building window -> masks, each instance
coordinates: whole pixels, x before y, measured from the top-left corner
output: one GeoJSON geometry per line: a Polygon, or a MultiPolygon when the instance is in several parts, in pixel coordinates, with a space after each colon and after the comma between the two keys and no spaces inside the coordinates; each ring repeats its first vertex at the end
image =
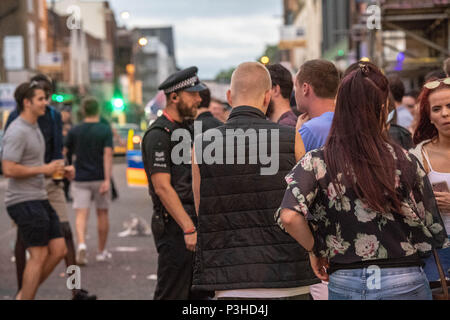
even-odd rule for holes
{"type": "Polygon", "coordinates": [[[47,52],[47,33],[45,28],[41,27],[39,30],[39,50],[42,54],[43,53],[47,52]]]}
{"type": "Polygon", "coordinates": [[[38,0],[38,8],[39,16],[41,20],[45,20],[45,7],[46,5],[45,0],[38,0]]]}
{"type": "Polygon", "coordinates": [[[33,13],[34,9],[34,0],[27,0],[27,5],[28,11],[29,13],[33,13]]]}
{"type": "Polygon", "coordinates": [[[34,23],[30,21],[29,20],[27,25],[28,29],[28,46],[29,62],[29,66],[27,66],[31,69],[35,69],[36,67],[36,31],[34,23]]]}

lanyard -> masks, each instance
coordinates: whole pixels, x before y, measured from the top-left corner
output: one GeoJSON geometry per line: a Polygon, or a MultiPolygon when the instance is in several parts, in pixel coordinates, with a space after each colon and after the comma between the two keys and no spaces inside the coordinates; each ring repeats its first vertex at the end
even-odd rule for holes
{"type": "Polygon", "coordinates": [[[163,114],[170,122],[175,123],[175,122],[169,114],[168,114],[164,109],[163,114]]]}

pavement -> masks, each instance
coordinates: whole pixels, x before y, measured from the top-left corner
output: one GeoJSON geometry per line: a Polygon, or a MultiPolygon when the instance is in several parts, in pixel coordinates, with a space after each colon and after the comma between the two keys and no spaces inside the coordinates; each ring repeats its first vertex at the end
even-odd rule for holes
{"type": "MultiPolygon", "coordinates": [[[[126,185],[126,165],[123,158],[115,159],[113,175],[120,198],[110,204],[110,229],[107,247],[112,254],[112,260],[105,262],[95,262],[97,247],[96,214],[92,209],[89,219],[87,235],[88,258],[89,263],[81,269],[81,287],[97,295],[100,300],[152,300],[156,284],[157,254],[152,236],[118,237],[119,233],[125,230],[123,223],[135,217],[140,217],[150,223],[152,212],[152,205],[147,188],[131,188],[126,185]]],[[[17,290],[15,264],[12,260],[16,231],[6,211],[3,200],[7,181],[0,175],[0,300],[11,300],[17,290]]],[[[71,293],[66,284],[67,278],[65,274],[66,268],[64,261],[58,265],[53,273],[39,289],[36,298],[38,300],[67,300],[71,299],[71,293]]],[[[69,202],[68,208],[70,222],[76,244],[75,227],[75,214],[69,202]]]]}

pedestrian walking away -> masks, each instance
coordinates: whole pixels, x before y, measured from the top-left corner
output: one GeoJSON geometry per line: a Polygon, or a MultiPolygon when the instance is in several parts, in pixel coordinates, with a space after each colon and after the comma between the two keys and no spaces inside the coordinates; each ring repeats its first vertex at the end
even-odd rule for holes
{"type": "Polygon", "coordinates": [[[75,164],[76,173],[72,188],[73,198],[73,207],[76,212],[76,229],[78,245],[77,250],[77,264],[82,265],[87,264],[86,228],[92,199],[95,204],[97,216],[98,242],[98,250],[96,256],[96,261],[101,262],[111,259],[111,253],[106,250],[106,246],[109,229],[109,221],[108,214],[110,199],[110,191],[113,151],[112,132],[108,124],[101,123],[99,114],[100,108],[98,101],[93,98],[85,98],[82,103],[82,109],[84,117],[84,121],[69,131],[65,144],[64,153],[72,154],[76,157],[75,164]]]}

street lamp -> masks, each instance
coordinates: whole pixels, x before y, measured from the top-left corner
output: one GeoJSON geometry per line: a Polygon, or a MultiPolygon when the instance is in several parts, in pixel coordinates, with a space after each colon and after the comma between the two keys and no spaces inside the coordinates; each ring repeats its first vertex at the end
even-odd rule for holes
{"type": "Polygon", "coordinates": [[[143,37],[142,37],[138,40],[138,44],[142,47],[146,46],[148,43],[148,42],[147,38],[143,37]]]}
{"type": "Polygon", "coordinates": [[[130,17],[130,13],[127,11],[123,11],[121,14],[121,18],[124,20],[128,20],[130,17]]]}
{"type": "Polygon", "coordinates": [[[260,62],[265,65],[267,65],[270,61],[269,57],[265,56],[263,56],[262,58],[261,56],[260,62]]]}

